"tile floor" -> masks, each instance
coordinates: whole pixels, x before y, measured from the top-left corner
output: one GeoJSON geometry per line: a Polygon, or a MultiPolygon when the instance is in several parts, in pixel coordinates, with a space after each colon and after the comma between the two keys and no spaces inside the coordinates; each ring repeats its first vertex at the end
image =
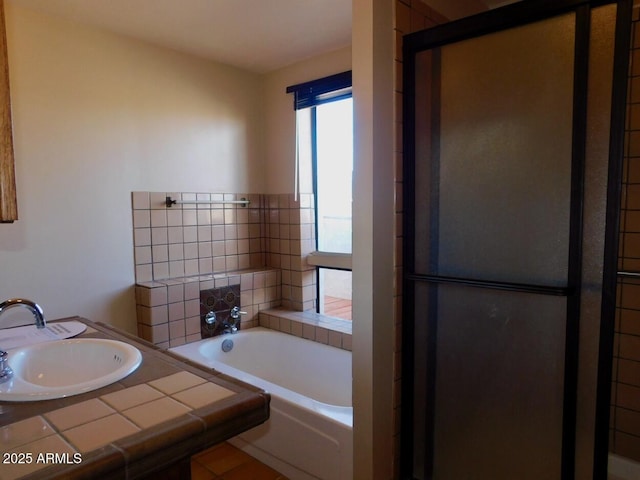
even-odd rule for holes
{"type": "Polygon", "coordinates": [[[217,445],[192,457],[191,462],[191,475],[192,480],[288,480],[285,476],[258,461],[241,450],[226,442],[217,445]]]}

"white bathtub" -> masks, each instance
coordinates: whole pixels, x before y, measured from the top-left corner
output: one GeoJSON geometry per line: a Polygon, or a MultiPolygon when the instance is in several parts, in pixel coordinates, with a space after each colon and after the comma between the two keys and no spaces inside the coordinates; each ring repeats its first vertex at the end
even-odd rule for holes
{"type": "Polygon", "coordinates": [[[351,352],[260,327],[240,331],[236,334],[211,338],[169,349],[175,353],[207,367],[217,370],[263,389],[271,394],[270,418],[266,423],[233,438],[230,442],[293,480],[350,480],[352,476],[352,432],[353,412],[351,398],[351,352]],[[226,340],[234,341],[230,352],[223,352],[222,343],[226,340]]]}

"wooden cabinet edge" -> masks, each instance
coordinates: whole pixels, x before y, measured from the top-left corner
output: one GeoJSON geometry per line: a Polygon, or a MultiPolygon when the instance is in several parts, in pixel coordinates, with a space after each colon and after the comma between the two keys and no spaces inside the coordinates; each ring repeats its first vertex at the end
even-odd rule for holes
{"type": "Polygon", "coordinates": [[[17,201],[15,175],[15,168],[12,129],[8,60],[7,43],[4,9],[4,0],[0,0],[0,223],[17,221],[17,201]]]}

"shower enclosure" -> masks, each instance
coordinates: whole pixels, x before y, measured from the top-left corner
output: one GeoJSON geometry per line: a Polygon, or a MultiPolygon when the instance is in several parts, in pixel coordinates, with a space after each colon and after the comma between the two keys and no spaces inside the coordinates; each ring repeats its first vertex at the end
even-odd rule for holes
{"type": "Polygon", "coordinates": [[[631,7],[630,1],[528,0],[404,37],[404,263],[403,308],[402,477],[421,479],[514,479],[522,480],[606,478],[609,395],[611,376],[611,350],[615,304],[617,229],[631,7]]]}

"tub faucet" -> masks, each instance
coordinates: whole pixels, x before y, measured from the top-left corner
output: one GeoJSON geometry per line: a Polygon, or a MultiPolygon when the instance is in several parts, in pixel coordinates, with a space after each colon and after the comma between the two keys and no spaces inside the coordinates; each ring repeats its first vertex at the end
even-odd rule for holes
{"type": "Polygon", "coordinates": [[[238,306],[234,306],[231,310],[229,316],[229,320],[224,325],[225,329],[224,333],[236,333],[238,329],[238,324],[240,320],[240,315],[246,315],[247,312],[241,311],[238,306]]]}
{"type": "MultiPolygon", "coordinates": [[[[46,322],[41,307],[34,302],[24,299],[10,299],[0,303],[0,317],[8,309],[13,307],[22,305],[31,311],[35,319],[35,323],[38,329],[45,328],[46,322]]],[[[0,384],[7,381],[12,378],[13,372],[8,363],[8,356],[7,352],[0,349],[0,384]]]]}

